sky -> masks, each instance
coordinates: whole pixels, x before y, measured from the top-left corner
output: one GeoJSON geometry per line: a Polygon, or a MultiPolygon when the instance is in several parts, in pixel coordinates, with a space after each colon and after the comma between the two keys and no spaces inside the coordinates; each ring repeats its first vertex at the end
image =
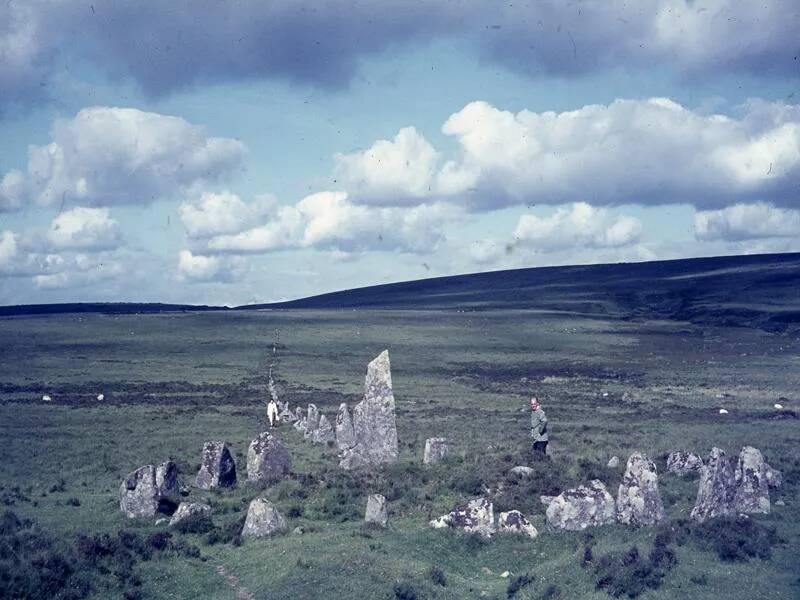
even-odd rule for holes
{"type": "Polygon", "coordinates": [[[444,275],[533,266],[639,261],[701,256],[800,251],[800,5],[796,0],[692,0],[483,2],[462,0],[306,1],[9,0],[0,5],[0,304],[68,302],[168,302],[227,305],[277,301],[354,287],[444,275]]]}

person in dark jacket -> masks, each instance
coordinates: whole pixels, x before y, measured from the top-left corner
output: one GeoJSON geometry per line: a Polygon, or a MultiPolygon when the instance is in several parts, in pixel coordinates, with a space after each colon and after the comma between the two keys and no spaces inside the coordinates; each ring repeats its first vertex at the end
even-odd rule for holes
{"type": "Polygon", "coordinates": [[[540,404],[538,398],[534,396],[530,399],[531,413],[531,438],[533,439],[532,450],[532,456],[534,460],[539,460],[546,456],[548,441],[549,443],[548,424],[546,415],[540,404]]]}

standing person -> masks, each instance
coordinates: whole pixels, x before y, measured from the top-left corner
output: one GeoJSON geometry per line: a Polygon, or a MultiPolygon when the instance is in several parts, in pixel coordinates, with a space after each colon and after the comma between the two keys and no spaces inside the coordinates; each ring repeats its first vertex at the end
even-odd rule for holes
{"type": "Polygon", "coordinates": [[[271,398],[267,406],[267,416],[271,428],[275,426],[275,424],[278,420],[278,407],[276,402],[274,398],[271,398]]]}
{"type": "Polygon", "coordinates": [[[541,407],[538,398],[534,396],[530,399],[531,413],[531,437],[533,438],[532,451],[532,457],[534,461],[540,460],[546,456],[546,452],[549,439],[547,425],[548,421],[544,411],[541,407]]]}

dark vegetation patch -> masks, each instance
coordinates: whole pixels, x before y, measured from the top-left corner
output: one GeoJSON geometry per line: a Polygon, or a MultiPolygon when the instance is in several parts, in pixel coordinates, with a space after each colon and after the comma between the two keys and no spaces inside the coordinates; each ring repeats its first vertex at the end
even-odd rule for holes
{"type": "Polygon", "coordinates": [[[746,561],[751,558],[771,559],[773,546],[783,543],[775,528],[764,525],[753,519],[743,516],[739,517],[724,517],[700,523],[682,521],[675,523],[676,539],[682,543],[688,538],[699,548],[715,552],[719,559],[728,562],[746,561]]]}
{"type": "Polygon", "coordinates": [[[446,576],[442,568],[436,565],[432,565],[428,572],[428,576],[432,583],[442,587],[446,587],[447,583],[446,576]]]}
{"type": "Polygon", "coordinates": [[[535,578],[531,575],[527,573],[514,577],[508,584],[506,594],[509,599],[515,598],[517,593],[521,590],[533,584],[535,578]]]}

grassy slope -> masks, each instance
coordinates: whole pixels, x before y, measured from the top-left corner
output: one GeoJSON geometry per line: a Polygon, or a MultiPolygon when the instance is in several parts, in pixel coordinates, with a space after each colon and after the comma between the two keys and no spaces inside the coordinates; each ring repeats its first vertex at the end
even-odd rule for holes
{"type": "MultiPolygon", "coordinates": [[[[679,565],[649,598],[756,598],[767,588],[775,599],[798,597],[793,562],[798,550],[797,420],[770,420],[776,399],[796,408],[800,343],[796,337],[746,329],[705,328],[674,322],[629,323],[516,311],[357,311],[248,312],[127,316],[71,315],[0,319],[0,437],[5,441],[0,476],[5,491],[18,484],[32,501],[17,501],[13,510],[34,518],[59,535],[130,528],[147,533],[159,530],[150,523],[127,523],[116,507],[117,485],[126,471],[173,456],[192,477],[203,440],[224,438],[233,444],[241,471],[248,441],[260,430],[265,391],[263,363],[277,329],[281,340],[279,375],[284,395],[295,405],[314,401],[330,416],[340,401],[358,400],[366,362],[387,346],[391,351],[402,453],[401,464],[371,479],[348,479],[338,472],[333,451],[307,444],[289,428],[280,431],[294,458],[296,472],[316,475],[312,483],[287,482],[265,492],[285,511],[301,506],[305,513],[290,523],[308,528],[305,535],[231,545],[206,546],[191,534],[208,560],[176,559],[147,563],[144,587],[148,597],[233,598],[231,588],[213,569],[221,563],[258,598],[317,598],[325,589],[332,598],[388,598],[396,580],[410,580],[429,598],[504,597],[507,582],[497,575],[504,570],[535,573],[538,581],[518,598],[537,598],[550,583],[559,586],[563,598],[603,598],[574,558],[580,535],[547,533],[536,486],[576,483],[596,472],[613,487],[621,474],[603,468],[608,456],[642,449],[655,456],[679,447],[706,453],[713,443],[735,453],[746,442],[761,447],[771,462],[795,476],[773,499],[784,497],[787,503],[759,521],[775,524],[787,542],[771,560],[728,565],[689,545],[679,548],[679,565]],[[536,541],[499,538],[477,548],[463,538],[427,529],[426,520],[470,496],[469,487],[502,479],[508,468],[520,462],[527,447],[525,397],[534,388],[544,395],[553,431],[554,471],[511,499],[499,499],[498,508],[519,508],[531,514],[543,533],[536,541]],[[371,490],[392,496],[392,529],[387,533],[362,532],[358,517],[371,490]],[[418,466],[426,437],[444,434],[455,440],[459,456],[454,463],[426,471],[418,466]],[[435,587],[424,574],[433,563],[442,566],[449,585],[435,587]],[[68,482],[64,492],[47,492],[62,475],[68,482]],[[39,402],[42,392],[55,396],[52,406],[39,402]],[[732,411],[725,419],[716,413],[721,402],[732,411]],[[691,582],[701,573],[708,577],[705,586],[691,582]],[[101,391],[107,396],[102,406],[92,399],[101,391]],[[79,497],[80,507],[66,505],[69,497],[79,497]]],[[[241,517],[255,491],[244,486],[233,492],[192,495],[213,501],[220,526],[241,517]]],[[[697,484],[664,475],[661,489],[673,519],[687,515],[697,484]]],[[[598,548],[623,548],[637,541],[646,549],[653,530],[598,529],[598,548]]]]}

